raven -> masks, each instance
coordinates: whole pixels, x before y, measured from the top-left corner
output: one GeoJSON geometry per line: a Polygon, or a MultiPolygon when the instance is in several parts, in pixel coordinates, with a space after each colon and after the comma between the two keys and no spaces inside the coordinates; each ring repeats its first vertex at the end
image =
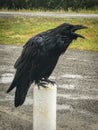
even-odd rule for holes
{"type": "Polygon", "coordinates": [[[81,29],[87,28],[86,26],[78,25],[74,25],[67,23],[63,23],[55,28],[38,34],[35,36],[29,39],[25,45],[24,44],[22,52],[20,56],[17,60],[14,66],[16,70],[16,72],[13,80],[8,90],[7,89],[7,93],[11,91],[12,89],[16,87],[15,98],[15,107],[17,107],[23,104],[25,100],[28,90],[31,84],[34,83],[38,85],[39,86],[45,87],[45,85],[43,82],[43,81],[47,83],[48,82],[53,82],[48,79],[55,67],[61,54],[63,54],[66,50],[72,41],[78,38],[78,37],[83,38],[85,38],[79,34],[75,33],[76,30],[81,29]]]}

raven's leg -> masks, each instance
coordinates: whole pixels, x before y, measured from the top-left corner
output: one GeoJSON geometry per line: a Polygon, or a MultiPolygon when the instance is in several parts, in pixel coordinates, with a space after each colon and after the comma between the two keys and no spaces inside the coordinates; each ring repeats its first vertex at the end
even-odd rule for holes
{"type": "Polygon", "coordinates": [[[44,81],[46,80],[38,80],[40,81],[35,81],[35,84],[37,84],[39,90],[40,88],[41,87],[47,88],[47,84],[46,86],[47,82],[44,81]]]}
{"type": "Polygon", "coordinates": [[[37,84],[39,90],[40,88],[41,87],[47,88],[47,84],[51,83],[53,86],[55,83],[55,82],[48,79],[48,78],[44,78],[38,81],[35,81],[35,84],[37,84]]]}
{"type": "Polygon", "coordinates": [[[51,83],[53,86],[55,83],[55,82],[48,79],[49,78],[45,78],[40,80],[43,81],[47,83],[51,83]]]}

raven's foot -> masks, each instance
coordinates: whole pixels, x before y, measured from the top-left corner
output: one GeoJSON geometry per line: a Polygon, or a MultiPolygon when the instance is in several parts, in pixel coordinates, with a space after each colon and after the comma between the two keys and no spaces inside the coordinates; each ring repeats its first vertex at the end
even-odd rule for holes
{"type": "Polygon", "coordinates": [[[47,88],[47,82],[43,81],[39,81],[37,84],[39,90],[40,88],[41,87],[47,88]]]}
{"type": "Polygon", "coordinates": [[[48,79],[42,79],[36,83],[38,87],[39,90],[41,86],[42,87],[47,88],[49,83],[53,85],[55,84],[55,82],[48,79]]]}
{"type": "Polygon", "coordinates": [[[48,79],[44,79],[40,80],[43,81],[49,84],[49,83],[53,85],[55,84],[55,82],[48,79]]]}

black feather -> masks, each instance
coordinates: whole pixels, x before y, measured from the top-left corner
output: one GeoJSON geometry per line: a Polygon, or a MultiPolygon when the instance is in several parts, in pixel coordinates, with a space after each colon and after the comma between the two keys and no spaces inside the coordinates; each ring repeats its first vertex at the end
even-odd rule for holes
{"type": "Polygon", "coordinates": [[[61,54],[63,54],[66,50],[69,45],[72,41],[73,40],[78,38],[76,37],[80,37],[84,38],[80,35],[75,33],[75,31],[79,29],[86,28],[85,26],[79,25],[74,25],[65,23],[55,28],[39,34],[33,37],[24,45],[22,53],[16,62],[14,66],[16,69],[16,73],[12,83],[7,91],[8,92],[9,92],[14,88],[16,87],[15,98],[15,105],[16,107],[23,104],[29,88],[31,84],[32,83],[34,82],[38,84],[42,79],[47,80],[51,74],[54,69],[61,54]]]}

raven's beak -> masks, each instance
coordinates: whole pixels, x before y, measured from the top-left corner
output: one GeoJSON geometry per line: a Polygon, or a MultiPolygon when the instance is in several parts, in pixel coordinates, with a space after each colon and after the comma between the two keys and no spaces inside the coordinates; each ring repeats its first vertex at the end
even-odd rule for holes
{"type": "MultiPolygon", "coordinates": [[[[74,32],[81,29],[87,29],[87,27],[82,25],[75,25],[73,29],[72,28],[72,32],[74,32]]],[[[74,33],[77,37],[84,38],[86,38],[84,36],[80,35],[81,34],[74,33]]]]}

